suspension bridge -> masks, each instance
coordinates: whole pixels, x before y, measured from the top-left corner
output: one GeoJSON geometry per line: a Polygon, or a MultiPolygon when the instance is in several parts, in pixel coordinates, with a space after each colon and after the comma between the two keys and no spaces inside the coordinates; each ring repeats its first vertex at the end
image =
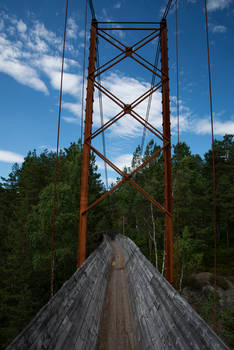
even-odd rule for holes
{"type": "MultiPolygon", "coordinates": [[[[86,36],[88,1],[86,2],[83,80],[82,97],[82,119],[81,138],[83,142],[79,229],[79,237],[77,270],[55,295],[53,290],[56,200],[56,186],[58,166],[60,125],[68,4],[67,0],[66,7],[62,64],[57,145],[57,157],[54,186],[54,200],[51,241],[51,272],[50,287],[51,299],[38,313],[30,323],[6,349],[16,349],[99,349],[200,349],[229,349],[215,333],[198,315],[174,288],[172,200],[171,145],[169,85],[167,32],[167,16],[173,3],[169,0],[160,22],[103,22],[97,21],[92,1],[88,2],[92,16],[90,40],[84,135],[83,137],[83,125],[86,36]],[[163,213],[165,220],[165,279],[144,256],[136,245],[126,236],[105,232],[102,243],[86,260],[86,243],[88,212],[125,183],[133,187],[163,213]],[[112,125],[127,116],[131,117],[143,126],[141,149],[143,149],[146,131],[152,133],[162,144],[159,150],[129,173],[124,172],[107,158],[104,132],[112,125]],[[135,62],[152,74],[151,87],[134,101],[124,102],[101,83],[101,75],[123,61],[128,59],[135,62]],[[89,163],[91,150],[122,177],[119,182],[108,191],[108,185],[105,193],[93,203],[88,202],[89,181],[89,163]],[[134,175],[161,153],[164,155],[164,204],[160,203],[134,181],[134,175]],[[148,121],[153,94],[160,89],[162,93],[162,132],[148,121]],[[115,37],[113,31],[127,31],[148,32],[141,39],[128,46],[115,37]],[[99,56],[99,40],[103,40],[118,50],[118,54],[100,65],[99,56]],[[120,112],[104,123],[102,96],[104,95],[120,108],[120,112]],[[98,89],[101,120],[101,128],[92,131],[94,89],[98,89]],[[154,64],[143,57],[140,50],[154,40],[158,39],[154,64]],[[135,108],[148,98],[146,118],[142,117],[135,108]],[[103,152],[98,151],[91,143],[98,135],[102,136],[103,152]],[[157,65],[161,54],[161,67],[157,65]]],[[[178,142],[179,144],[179,92],[178,69],[178,37],[176,44],[177,54],[177,96],[178,142]]],[[[213,162],[213,176],[214,220],[216,216],[215,177],[214,162],[213,162]]],[[[214,329],[216,320],[216,279],[215,279],[214,298],[214,329]]],[[[205,2],[208,58],[209,65],[209,44],[207,18],[207,7],[205,2]]],[[[213,128],[212,101],[210,97],[211,112],[212,146],[213,144],[213,128]]],[[[174,5],[176,9],[176,34],[178,33],[177,12],[177,0],[174,5]]],[[[214,244],[216,249],[216,226],[214,222],[214,244]]],[[[209,83],[211,88],[210,69],[209,71],[209,83]]],[[[107,171],[105,167],[105,174],[107,183],[107,171]]],[[[216,278],[216,260],[215,262],[215,278],[216,278]]]]}

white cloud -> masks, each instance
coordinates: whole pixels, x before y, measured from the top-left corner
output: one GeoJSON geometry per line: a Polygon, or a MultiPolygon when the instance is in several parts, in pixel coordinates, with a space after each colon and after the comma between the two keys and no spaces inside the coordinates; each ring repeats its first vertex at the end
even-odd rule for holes
{"type": "MultiPolygon", "coordinates": [[[[225,120],[227,121],[214,120],[214,134],[222,136],[226,134],[234,134],[234,120],[225,120]]],[[[196,125],[194,122],[194,131],[198,134],[210,134],[211,132],[211,128],[210,121],[207,117],[207,119],[201,119],[196,121],[196,125]]]]}
{"type": "MultiPolygon", "coordinates": [[[[47,55],[42,55],[39,59],[35,59],[34,62],[34,64],[45,72],[56,71],[61,71],[61,58],[59,57],[47,55]]],[[[66,61],[65,59],[65,63],[64,67],[66,71],[67,67],[66,61]]]]}
{"type": "Polygon", "coordinates": [[[121,2],[119,1],[115,3],[113,7],[117,9],[119,9],[121,6],[121,2]]]}
{"type": "MultiPolygon", "coordinates": [[[[132,157],[133,157],[132,154],[128,153],[126,153],[119,156],[113,157],[109,159],[112,163],[113,163],[121,170],[122,170],[126,167],[131,167],[132,157]]],[[[105,168],[104,161],[98,157],[97,158],[96,163],[98,167],[99,170],[104,170],[105,168]]],[[[107,166],[108,170],[114,171],[108,164],[107,166]]],[[[116,175],[117,177],[117,174],[116,175]]]]}
{"type": "Polygon", "coordinates": [[[79,103],[75,103],[65,102],[63,104],[63,108],[67,109],[68,110],[78,117],[80,117],[81,113],[81,105],[79,103]]]}
{"type": "Polygon", "coordinates": [[[39,77],[35,69],[34,69],[20,61],[19,58],[22,54],[19,49],[19,45],[13,45],[7,40],[0,36],[0,71],[4,73],[9,75],[21,84],[26,85],[36,90],[41,91],[48,94],[48,90],[45,84],[39,77]]]}
{"type": "Polygon", "coordinates": [[[213,33],[225,33],[227,31],[227,27],[226,27],[222,25],[215,25],[217,26],[212,26],[211,29],[213,33]]]}
{"type": "Polygon", "coordinates": [[[0,19],[0,31],[2,31],[4,27],[4,23],[3,19],[0,19]]]}
{"type": "Polygon", "coordinates": [[[78,31],[78,26],[75,21],[72,17],[69,17],[68,21],[67,36],[68,38],[72,38],[72,39],[76,38],[78,31]]]}
{"type": "Polygon", "coordinates": [[[57,148],[55,147],[53,147],[45,145],[42,145],[38,147],[39,149],[44,151],[47,150],[50,152],[56,152],[57,150],[57,148]]]}
{"type": "MultiPolygon", "coordinates": [[[[79,96],[80,88],[80,83],[81,77],[77,75],[69,73],[64,73],[63,76],[63,93],[68,93],[73,96],[78,97],[79,96]]],[[[47,74],[49,76],[52,87],[58,90],[60,89],[61,76],[61,72],[53,70],[52,71],[48,71],[47,74]]]]}
{"type": "Polygon", "coordinates": [[[80,122],[78,118],[68,117],[63,117],[62,119],[69,123],[78,124],[80,124],[80,122]]]}
{"type": "Polygon", "coordinates": [[[207,6],[207,10],[210,11],[222,10],[226,8],[231,4],[232,0],[208,0],[207,6]]]}
{"type": "MultiPolygon", "coordinates": [[[[62,42],[62,38],[57,36],[55,33],[47,29],[44,24],[36,20],[26,25],[21,19],[17,19],[16,16],[10,16],[3,13],[0,23],[0,52],[0,71],[9,75],[20,83],[42,92],[48,94],[48,89],[45,83],[42,79],[42,73],[48,77],[52,88],[57,90],[60,88],[61,70],[61,58],[58,54],[61,56],[62,42]]],[[[64,72],[63,91],[73,96],[78,96],[80,92],[80,77],[71,72],[73,67],[79,67],[78,63],[74,60],[70,59],[65,59],[64,72]]],[[[70,36],[72,36],[78,28],[74,20],[70,19],[69,23],[70,29],[70,36]]],[[[67,44],[67,50],[75,50],[71,44],[67,44]]]]}
{"type": "Polygon", "coordinates": [[[42,39],[46,42],[54,46],[59,45],[59,47],[62,43],[62,38],[58,38],[54,32],[47,30],[47,29],[44,24],[39,22],[40,21],[35,21],[34,24],[33,28],[31,29],[30,34],[32,40],[42,39]]]}
{"type": "MultiPolygon", "coordinates": [[[[109,177],[108,178],[108,186],[111,186],[112,184],[115,185],[117,181],[117,178],[109,177]]],[[[105,179],[103,179],[103,180],[105,184],[105,179]]]]}
{"type": "MultiPolygon", "coordinates": [[[[113,93],[125,103],[130,103],[146,92],[146,90],[150,88],[150,84],[143,81],[140,81],[134,78],[125,76],[119,76],[113,72],[102,81],[102,85],[113,93]]],[[[109,130],[113,135],[134,137],[142,133],[142,125],[134,119],[131,115],[127,114],[120,119],[117,123],[112,125],[109,130]]],[[[150,120],[154,126],[159,127],[161,126],[161,93],[154,93],[152,100],[150,120]]],[[[122,109],[104,95],[103,96],[103,102],[104,122],[106,122],[122,109]]],[[[94,126],[99,127],[100,123],[99,102],[98,97],[96,93],[94,100],[94,126]]],[[[147,99],[134,109],[138,114],[145,118],[146,108],[147,110],[148,99],[147,99]]]]}
{"type": "Polygon", "coordinates": [[[126,167],[131,167],[132,158],[132,154],[123,154],[119,156],[114,159],[113,163],[121,170],[123,170],[125,166],[126,167]]]}
{"type": "Polygon", "coordinates": [[[20,33],[25,33],[27,29],[27,25],[21,20],[20,19],[17,23],[17,28],[20,33]]]}
{"type": "Polygon", "coordinates": [[[22,155],[9,151],[0,150],[0,161],[8,163],[22,163],[24,161],[24,157],[22,155]]]}

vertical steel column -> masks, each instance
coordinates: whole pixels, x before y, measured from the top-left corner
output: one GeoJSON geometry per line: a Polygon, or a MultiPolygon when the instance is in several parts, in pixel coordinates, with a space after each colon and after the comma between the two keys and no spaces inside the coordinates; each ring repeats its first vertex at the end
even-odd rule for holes
{"type": "Polygon", "coordinates": [[[94,90],[94,80],[95,62],[96,52],[97,30],[97,24],[96,20],[92,20],[91,31],[89,57],[88,80],[87,89],[86,106],[85,123],[84,142],[82,163],[81,182],[80,205],[79,230],[78,257],[78,262],[77,266],[80,267],[83,263],[85,259],[86,255],[86,243],[87,221],[87,212],[86,210],[88,206],[88,185],[90,152],[90,148],[89,146],[91,142],[90,136],[92,129],[93,100],[94,90]]]}
{"type": "Polygon", "coordinates": [[[163,123],[164,147],[167,140],[169,143],[166,147],[164,151],[164,198],[165,202],[164,206],[168,213],[165,213],[165,254],[166,262],[165,266],[166,270],[166,277],[169,282],[173,284],[173,235],[172,210],[172,185],[171,162],[171,146],[170,139],[171,141],[170,126],[170,110],[169,87],[168,55],[167,36],[167,26],[165,18],[160,24],[161,32],[161,66],[163,74],[164,74],[162,88],[162,103],[163,123]]]}

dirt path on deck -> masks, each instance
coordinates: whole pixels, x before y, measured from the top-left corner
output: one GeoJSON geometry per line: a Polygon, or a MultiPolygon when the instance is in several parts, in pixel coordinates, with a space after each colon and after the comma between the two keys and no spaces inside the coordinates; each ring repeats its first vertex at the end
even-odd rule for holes
{"type": "Polygon", "coordinates": [[[122,251],[117,242],[113,241],[111,243],[113,251],[113,258],[109,280],[106,292],[101,323],[97,347],[96,350],[133,350],[137,349],[134,331],[134,325],[132,311],[129,296],[128,285],[122,251]]]}

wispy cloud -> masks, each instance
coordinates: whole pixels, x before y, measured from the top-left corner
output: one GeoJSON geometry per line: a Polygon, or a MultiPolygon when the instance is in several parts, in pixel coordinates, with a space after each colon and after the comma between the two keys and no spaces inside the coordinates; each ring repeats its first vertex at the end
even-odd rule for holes
{"type": "Polygon", "coordinates": [[[227,27],[223,25],[211,25],[210,27],[212,32],[215,33],[225,33],[227,31],[227,27]]]}
{"type": "Polygon", "coordinates": [[[70,117],[62,117],[62,119],[69,123],[78,124],[80,124],[80,122],[78,118],[70,117]]]}
{"type": "Polygon", "coordinates": [[[8,163],[22,163],[24,161],[24,157],[21,155],[10,151],[0,150],[0,161],[8,163]]]}
{"type": "Polygon", "coordinates": [[[67,109],[68,110],[73,114],[78,117],[80,117],[81,106],[80,103],[74,103],[68,102],[64,102],[63,104],[63,108],[67,109]]]}
{"type": "MultiPolygon", "coordinates": [[[[62,38],[57,36],[54,32],[47,29],[44,24],[37,20],[33,20],[26,25],[23,21],[15,16],[10,16],[5,13],[1,13],[2,17],[0,24],[0,71],[10,76],[20,83],[36,90],[49,94],[48,85],[44,78],[47,77],[52,88],[57,90],[60,88],[61,66],[61,58],[57,55],[61,53],[62,43],[62,38]]],[[[64,70],[64,92],[76,97],[79,93],[80,79],[79,75],[72,73],[73,67],[79,67],[78,62],[66,58],[64,70]]],[[[68,36],[70,39],[75,37],[78,31],[78,27],[74,19],[69,18],[68,29],[68,36]]],[[[68,42],[66,48],[69,51],[76,51],[72,44],[68,42]]]]}
{"type": "Polygon", "coordinates": [[[21,60],[22,54],[20,47],[21,47],[20,43],[16,42],[14,44],[2,36],[0,36],[0,71],[9,75],[17,81],[22,84],[30,87],[36,90],[41,91],[48,94],[48,90],[44,82],[40,78],[36,70],[26,64],[21,60]]]}
{"type": "MultiPolygon", "coordinates": [[[[214,134],[218,136],[222,136],[226,134],[234,134],[234,119],[232,120],[228,120],[222,121],[217,119],[215,120],[214,121],[214,134]]],[[[194,126],[194,131],[198,134],[209,134],[211,133],[211,129],[210,122],[209,118],[205,118],[203,119],[199,119],[194,122],[193,128],[194,126]]]]}
{"type": "Polygon", "coordinates": [[[121,6],[121,2],[119,1],[115,3],[113,7],[117,9],[119,9],[121,6]]]}
{"type": "Polygon", "coordinates": [[[72,39],[76,38],[76,37],[78,33],[78,28],[79,28],[77,24],[73,18],[71,17],[69,17],[68,21],[67,36],[68,38],[72,38],[72,39]]]}
{"type": "Polygon", "coordinates": [[[229,7],[232,2],[232,0],[208,0],[207,6],[207,10],[210,11],[222,10],[229,7]]]}
{"type": "MultiPolygon", "coordinates": [[[[124,75],[117,75],[115,72],[102,79],[102,85],[105,87],[125,103],[131,103],[140,96],[148,89],[150,88],[150,84],[146,82],[138,80],[132,77],[124,75]]],[[[193,111],[181,99],[180,104],[180,132],[192,132],[196,134],[209,134],[210,132],[209,120],[206,118],[201,119],[197,117],[195,112],[193,111]]],[[[108,128],[106,132],[112,137],[133,138],[142,135],[143,126],[130,115],[126,114],[119,121],[108,128]]],[[[161,93],[153,93],[150,116],[149,122],[161,131],[162,129],[162,114],[161,93]]],[[[111,119],[115,115],[121,111],[120,107],[107,97],[102,95],[103,105],[104,123],[111,119]]],[[[223,135],[227,133],[233,132],[234,121],[225,119],[223,122],[218,114],[217,116],[215,126],[215,133],[218,135],[223,135]]],[[[65,102],[63,107],[72,113],[76,118],[69,117],[64,118],[66,122],[78,124],[80,123],[80,115],[81,107],[80,102],[75,103],[65,102]]],[[[99,100],[98,95],[96,92],[94,96],[93,115],[93,125],[94,129],[100,127],[100,121],[99,100]]],[[[171,95],[171,131],[173,135],[176,131],[177,125],[176,102],[176,97],[171,95]]],[[[140,116],[145,117],[148,102],[148,98],[144,102],[134,109],[140,116]]]]}
{"type": "MultiPolygon", "coordinates": [[[[121,156],[112,157],[111,161],[121,170],[122,170],[126,167],[131,167],[132,157],[133,157],[132,154],[128,153],[127,153],[120,155],[121,156]]],[[[104,167],[104,162],[99,158],[97,156],[97,160],[96,162],[100,170],[104,170],[105,166],[104,167]]],[[[113,172],[113,169],[108,166],[108,169],[112,169],[113,172]]]]}
{"type": "Polygon", "coordinates": [[[46,150],[50,152],[51,151],[52,152],[56,152],[57,148],[56,150],[56,147],[52,147],[47,145],[43,145],[39,146],[39,149],[45,151],[46,150]]]}

